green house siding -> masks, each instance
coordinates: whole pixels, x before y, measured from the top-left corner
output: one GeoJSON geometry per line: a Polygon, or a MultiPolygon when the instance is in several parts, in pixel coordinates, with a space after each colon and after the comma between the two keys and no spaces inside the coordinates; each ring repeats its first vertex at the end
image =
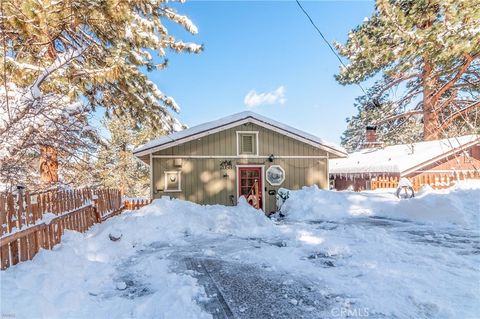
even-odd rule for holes
{"type": "Polygon", "coordinates": [[[237,131],[258,131],[259,145],[259,155],[268,155],[272,154],[277,155],[304,156],[326,156],[327,152],[284,135],[254,124],[251,123],[242,125],[222,131],[188,142],[153,153],[153,155],[200,155],[205,156],[210,155],[233,156],[237,156],[237,131]]]}
{"type": "Polygon", "coordinates": [[[269,190],[277,190],[281,187],[289,189],[298,189],[303,186],[316,185],[322,188],[328,188],[328,181],[327,152],[274,131],[249,123],[222,131],[163,150],[152,154],[152,191],[154,199],[165,195],[204,204],[212,204],[235,205],[237,200],[237,176],[236,165],[264,165],[264,172],[272,165],[280,165],[285,171],[285,181],[279,186],[272,186],[264,179],[265,207],[265,212],[276,211],[275,195],[268,195],[269,190]],[[240,159],[237,155],[237,131],[258,131],[258,157],[252,156],[240,159]],[[165,171],[176,171],[181,170],[181,192],[170,192],[165,190],[165,171]],[[228,169],[223,169],[220,164],[225,161],[231,161],[232,167],[228,169]],[[267,157],[274,154],[274,159],[271,163],[267,157]],[[293,156],[298,158],[288,158],[293,156]]]}

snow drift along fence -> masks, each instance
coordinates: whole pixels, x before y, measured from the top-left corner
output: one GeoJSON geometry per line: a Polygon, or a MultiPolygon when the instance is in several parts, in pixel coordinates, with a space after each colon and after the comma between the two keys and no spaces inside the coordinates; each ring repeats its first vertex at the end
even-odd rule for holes
{"type": "Polygon", "coordinates": [[[2,270],[23,261],[31,260],[41,248],[51,249],[60,242],[65,229],[84,232],[95,223],[99,223],[112,216],[119,214],[123,209],[123,204],[119,190],[110,189],[82,189],[67,191],[54,191],[32,194],[0,194],[0,265],[2,270]]]}

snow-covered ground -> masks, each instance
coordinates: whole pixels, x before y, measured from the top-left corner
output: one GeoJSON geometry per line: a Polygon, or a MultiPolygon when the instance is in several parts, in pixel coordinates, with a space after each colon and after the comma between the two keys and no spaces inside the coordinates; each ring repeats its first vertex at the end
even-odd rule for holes
{"type": "Polygon", "coordinates": [[[85,234],[67,232],[61,243],[52,251],[41,251],[34,259],[1,272],[1,315],[19,318],[253,318],[342,318],[480,318],[480,184],[466,183],[445,191],[422,190],[414,199],[399,200],[389,192],[331,192],[312,187],[290,193],[290,197],[282,208],[285,218],[270,220],[243,202],[238,207],[204,206],[177,200],[161,199],[139,210],[125,213],[94,227],[85,234]],[[110,241],[109,234],[121,238],[117,241],[110,241]]]}

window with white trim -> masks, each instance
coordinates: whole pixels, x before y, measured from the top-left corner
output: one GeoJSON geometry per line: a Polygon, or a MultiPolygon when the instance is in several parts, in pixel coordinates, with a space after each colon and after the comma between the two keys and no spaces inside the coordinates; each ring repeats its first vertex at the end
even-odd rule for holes
{"type": "Polygon", "coordinates": [[[253,132],[248,131],[244,132],[237,132],[237,155],[258,155],[258,132],[253,132]]]}
{"type": "Polygon", "coordinates": [[[164,184],[164,192],[180,192],[181,190],[181,171],[165,171],[164,174],[164,179],[165,177],[164,184]]]}

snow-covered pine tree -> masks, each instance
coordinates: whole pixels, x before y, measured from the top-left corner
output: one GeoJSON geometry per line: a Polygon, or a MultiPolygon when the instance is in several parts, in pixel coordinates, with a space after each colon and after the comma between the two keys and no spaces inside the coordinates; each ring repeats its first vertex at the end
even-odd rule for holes
{"type": "Polygon", "coordinates": [[[356,151],[364,145],[366,136],[365,131],[367,126],[371,126],[376,124],[377,140],[386,146],[389,145],[418,142],[422,140],[422,127],[420,124],[420,118],[415,116],[404,118],[394,116],[399,113],[394,104],[390,102],[387,94],[376,99],[376,90],[380,87],[375,85],[368,90],[366,95],[361,96],[356,99],[355,107],[357,108],[357,114],[351,118],[347,118],[347,127],[341,138],[341,144],[350,152],[356,151]],[[389,117],[393,119],[389,121],[384,121],[385,117],[389,117]]]}
{"type": "MultiPolygon", "coordinates": [[[[0,87],[0,96],[8,98],[8,104],[6,98],[0,100],[0,181],[11,189],[14,185],[29,185],[30,190],[41,186],[40,175],[58,174],[48,165],[59,165],[65,169],[71,161],[79,157],[81,153],[90,152],[95,149],[96,134],[87,124],[88,107],[78,102],[72,102],[70,98],[54,93],[48,93],[35,96],[30,88],[21,88],[10,82],[6,93],[4,87],[0,87]],[[39,155],[43,149],[42,155],[53,157],[39,162],[39,155]]],[[[51,180],[55,180],[57,176],[51,176],[51,180]]]]}
{"type": "Polygon", "coordinates": [[[133,150],[156,136],[157,132],[150,128],[143,126],[138,126],[133,118],[127,117],[120,119],[114,117],[105,120],[105,125],[110,136],[107,140],[103,142],[99,149],[98,158],[95,165],[95,169],[98,175],[98,183],[102,186],[109,188],[118,188],[123,195],[130,197],[149,197],[149,167],[133,155],[133,150]]]}
{"type": "Polygon", "coordinates": [[[346,45],[335,43],[340,54],[349,59],[350,64],[343,68],[336,78],[342,84],[358,83],[379,73],[383,75],[382,80],[376,84],[374,100],[382,100],[385,96],[389,97],[382,117],[369,125],[379,125],[401,118],[405,121],[410,118],[420,116],[423,122],[423,139],[430,140],[456,133],[458,128],[462,127],[463,132],[478,133],[480,123],[471,121],[478,119],[480,104],[480,32],[479,28],[480,8],[478,1],[441,0],[377,0],[375,12],[354,30],[350,32],[346,45]]]}
{"type": "MultiPolygon", "coordinates": [[[[96,151],[91,153],[83,153],[81,157],[77,158],[68,162],[68,165],[64,165],[60,166],[60,173],[62,177],[63,182],[73,188],[95,188],[101,186],[99,175],[97,168],[97,163],[98,144],[96,151]]],[[[101,145],[101,140],[97,143],[101,145]]]]}
{"type": "Polygon", "coordinates": [[[158,131],[171,130],[179,124],[169,111],[178,111],[178,106],[172,98],[164,94],[143,72],[162,69],[167,66],[166,51],[198,53],[203,46],[178,40],[170,34],[165,26],[166,21],[177,23],[193,34],[197,33],[197,28],[187,17],[179,14],[163,0],[117,1],[113,0],[97,1],[5,0],[1,2],[0,96],[0,139],[9,143],[0,145],[1,163],[1,181],[13,183],[35,179],[30,168],[39,157],[40,149],[55,150],[50,158],[58,157],[61,163],[66,157],[79,156],[80,149],[69,144],[71,132],[84,140],[85,135],[92,135],[85,122],[81,123],[87,115],[98,107],[104,107],[111,116],[121,117],[127,114],[136,120],[158,131]]]}

